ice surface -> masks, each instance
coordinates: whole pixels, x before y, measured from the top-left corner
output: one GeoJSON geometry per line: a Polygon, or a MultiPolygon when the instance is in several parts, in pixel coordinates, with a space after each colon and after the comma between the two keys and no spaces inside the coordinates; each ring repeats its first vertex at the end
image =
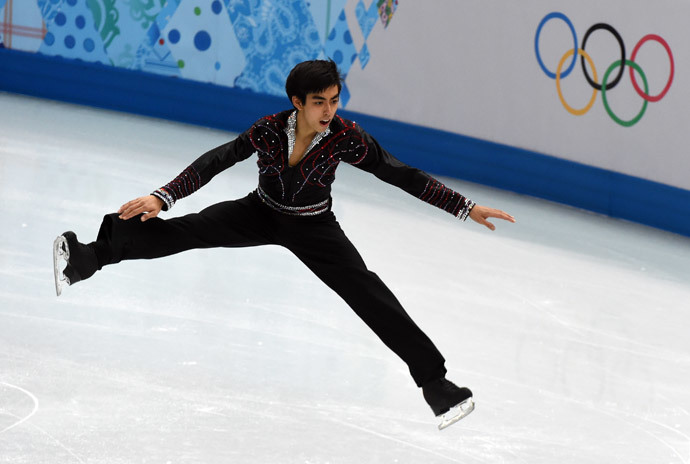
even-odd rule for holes
{"type": "MultiPolygon", "coordinates": [[[[498,223],[496,232],[456,219],[350,166],[341,166],[334,188],[334,212],[368,264],[391,288],[448,359],[449,378],[474,390],[477,408],[473,414],[442,432],[404,366],[348,308],[287,251],[278,247],[194,251],[156,261],[127,262],[107,268],[55,298],[50,249],[56,235],[73,229],[84,242],[94,238],[103,215],[169,181],[203,152],[232,138],[232,134],[174,123],[0,93],[0,434],[1,463],[512,463],[546,464],[688,463],[690,459],[690,239],[539,200],[450,179],[445,183],[480,203],[503,209],[517,217],[518,224],[498,223]]],[[[250,159],[222,174],[194,195],[178,203],[167,216],[191,212],[217,201],[243,196],[256,186],[256,166],[250,159]]]]}

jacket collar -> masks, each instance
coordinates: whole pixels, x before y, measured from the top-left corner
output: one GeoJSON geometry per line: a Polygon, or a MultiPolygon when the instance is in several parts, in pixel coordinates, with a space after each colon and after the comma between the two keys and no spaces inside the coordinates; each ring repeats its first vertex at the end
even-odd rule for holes
{"type": "MultiPolygon", "coordinates": [[[[288,141],[288,156],[292,155],[294,148],[296,135],[295,134],[296,130],[297,110],[294,110],[287,119],[287,125],[284,131],[286,133],[288,141]]],[[[306,156],[312,148],[331,133],[329,126],[324,132],[317,132],[304,154],[306,156]]]]}

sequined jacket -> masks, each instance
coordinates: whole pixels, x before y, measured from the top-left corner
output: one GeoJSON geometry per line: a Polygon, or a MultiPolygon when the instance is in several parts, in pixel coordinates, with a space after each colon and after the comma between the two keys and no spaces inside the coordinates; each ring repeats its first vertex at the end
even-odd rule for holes
{"type": "Polygon", "coordinates": [[[330,208],[331,185],[335,179],[335,171],[342,161],[373,174],[379,179],[396,186],[426,202],[444,210],[463,220],[467,217],[474,203],[424,172],[403,163],[382,148],[376,140],[355,123],[337,116],[333,119],[327,131],[316,137],[298,164],[292,168],[288,162],[294,143],[294,132],[295,110],[278,113],[262,118],[235,139],[203,154],[173,180],[152,193],[164,201],[164,210],[171,208],[174,202],[191,194],[207,183],[217,174],[256,153],[259,172],[258,195],[267,205],[284,213],[302,215],[317,214],[330,208]]]}

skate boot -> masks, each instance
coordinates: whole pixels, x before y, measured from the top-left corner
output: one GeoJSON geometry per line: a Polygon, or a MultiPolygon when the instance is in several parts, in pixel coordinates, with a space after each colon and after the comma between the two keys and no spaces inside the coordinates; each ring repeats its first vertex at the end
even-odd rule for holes
{"type": "Polygon", "coordinates": [[[63,283],[70,285],[90,277],[98,270],[98,264],[95,252],[92,248],[79,242],[74,232],[68,231],[59,236],[55,239],[53,247],[54,269],[54,273],[57,297],[61,294],[63,283]],[[61,259],[67,263],[64,269],[60,270],[61,259]]]}
{"type": "Polygon", "coordinates": [[[471,391],[467,388],[457,386],[445,378],[441,378],[427,383],[422,387],[424,397],[434,413],[437,417],[441,417],[442,421],[439,425],[439,430],[446,428],[470,414],[474,409],[474,404],[471,391]]]}

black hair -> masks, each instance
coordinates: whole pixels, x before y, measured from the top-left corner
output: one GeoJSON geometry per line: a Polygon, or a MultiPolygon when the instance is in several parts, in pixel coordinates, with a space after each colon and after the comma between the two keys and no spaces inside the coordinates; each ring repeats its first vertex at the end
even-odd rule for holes
{"type": "Polygon", "coordinates": [[[305,103],[307,95],[311,93],[319,93],[337,84],[339,94],[342,89],[342,77],[339,72],[337,66],[333,60],[313,60],[303,62],[298,64],[292,69],[287,78],[285,86],[287,95],[292,103],[292,96],[296,96],[301,102],[305,103]]]}

